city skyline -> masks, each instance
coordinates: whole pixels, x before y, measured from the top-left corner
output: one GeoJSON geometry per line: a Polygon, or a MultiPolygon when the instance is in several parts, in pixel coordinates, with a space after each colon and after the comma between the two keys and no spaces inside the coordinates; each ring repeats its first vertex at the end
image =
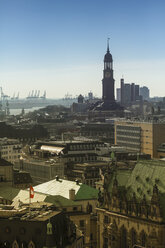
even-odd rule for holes
{"type": "Polygon", "coordinates": [[[46,89],[48,98],[58,98],[63,97],[67,92],[73,95],[86,94],[91,90],[96,96],[101,97],[102,92],[103,64],[103,59],[106,52],[106,46],[107,38],[110,37],[110,51],[113,57],[114,65],[114,70],[115,88],[119,87],[120,83],[120,77],[124,76],[125,82],[138,84],[149,88],[152,96],[164,96],[165,85],[163,86],[165,75],[164,69],[165,63],[165,57],[164,44],[165,38],[163,25],[165,20],[164,14],[165,4],[163,1],[143,1],[141,0],[137,2],[128,0],[124,2],[120,0],[115,2],[106,0],[100,1],[77,1],[73,0],[69,1],[38,0],[34,1],[17,0],[13,1],[9,0],[0,0],[0,28],[1,32],[0,49],[1,53],[0,62],[0,86],[2,86],[5,92],[11,96],[19,91],[21,97],[26,97],[30,91],[38,89],[42,92],[46,89]]]}

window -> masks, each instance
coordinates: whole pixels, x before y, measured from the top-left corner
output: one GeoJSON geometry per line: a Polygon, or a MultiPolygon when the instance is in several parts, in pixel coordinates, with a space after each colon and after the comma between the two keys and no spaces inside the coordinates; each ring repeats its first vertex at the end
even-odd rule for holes
{"type": "Polygon", "coordinates": [[[93,240],[93,233],[91,233],[90,236],[90,240],[93,240]]]}
{"type": "Polygon", "coordinates": [[[132,246],[136,244],[137,244],[137,240],[136,233],[134,229],[132,229],[131,234],[131,240],[132,246]]]}
{"type": "Polygon", "coordinates": [[[28,248],[35,248],[35,243],[34,245],[33,241],[30,241],[28,245],[28,248]]]}
{"type": "Polygon", "coordinates": [[[80,227],[84,227],[85,225],[85,221],[84,220],[80,220],[80,227]]]}
{"type": "Polygon", "coordinates": [[[15,240],[12,245],[12,248],[19,248],[18,242],[15,240]]]}
{"type": "Polygon", "coordinates": [[[109,223],[109,219],[108,216],[104,216],[104,223],[109,223]]]}
{"type": "Polygon", "coordinates": [[[144,246],[145,248],[146,242],[146,236],[144,232],[144,230],[141,235],[141,246],[144,246]]]}
{"type": "Polygon", "coordinates": [[[108,248],[108,238],[104,237],[104,241],[103,248],[108,248]]]}
{"type": "Polygon", "coordinates": [[[127,240],[127,232],[125,228],[123,227],[121,231],[120,245],[120,248],[127,248],[128,247],[127,240]]]}

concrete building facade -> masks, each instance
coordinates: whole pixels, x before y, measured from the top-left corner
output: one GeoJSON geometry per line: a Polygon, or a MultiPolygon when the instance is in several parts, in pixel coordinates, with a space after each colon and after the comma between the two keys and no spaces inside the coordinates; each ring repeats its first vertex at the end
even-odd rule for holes
{"type": "Polygon", "coordinates": [[[129,149],[138,153],[141,153],[150,154],[152,158],[157,158],[158,156],[158,150],[157,152],[158,147],[161,143],[165,142],[165,124],[163,123],[151,122],[141,122],[122,120],[119,120],[115,121],[115,144],[118,145],[123,146],[129,149]]]}
{"type": "Polygon", "coordinates": [[[20,140],[15,139],[1,138],[0,139],[0,148],[1,158],[2,158],[12,163],[13,163],[19,160],[22,150],[22,144],[18,141],[20,140]]]}
{"type": "Polygon", "coordinates": [[[150,94],[149,88],[145,86],[141,87],[140,88],[140,95],[142,96],[143,100],[149,100],[150,94]]]}

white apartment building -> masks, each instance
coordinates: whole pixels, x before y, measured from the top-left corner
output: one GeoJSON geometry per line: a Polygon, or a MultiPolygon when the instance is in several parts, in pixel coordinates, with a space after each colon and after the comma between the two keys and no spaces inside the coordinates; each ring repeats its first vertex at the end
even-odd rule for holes
{"type": "Polygon", "coordinates": [[[22,146],[19,141],[20,140],[15,139],[1,138],[0,139],[0,150],[1,158],[2,158],[14,164],[15,162],[19,160],[22,150],[22,146]]]}

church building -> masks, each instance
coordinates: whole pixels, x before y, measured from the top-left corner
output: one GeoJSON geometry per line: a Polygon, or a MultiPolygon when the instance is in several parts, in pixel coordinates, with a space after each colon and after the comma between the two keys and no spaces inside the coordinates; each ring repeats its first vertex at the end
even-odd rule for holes
{"type": "Polygon", "coordinates": [[[94,104],[90,109],[90,111],[95,113],[95,115],[98,111],[103,113],[104,111],[104,114],[112,116],[122,116],[123,114],[123,107],[121,107],[117,102],[116,104],[114,92],[115,82],[113,74],[113,60],[112,56],[110,52],[109,45],[109,40],[108,38],[107,45],[107,49],[106,53],[104,57],[104,67],[103,71],[102,88],[102,100],[99,101],[94,104]]]}

